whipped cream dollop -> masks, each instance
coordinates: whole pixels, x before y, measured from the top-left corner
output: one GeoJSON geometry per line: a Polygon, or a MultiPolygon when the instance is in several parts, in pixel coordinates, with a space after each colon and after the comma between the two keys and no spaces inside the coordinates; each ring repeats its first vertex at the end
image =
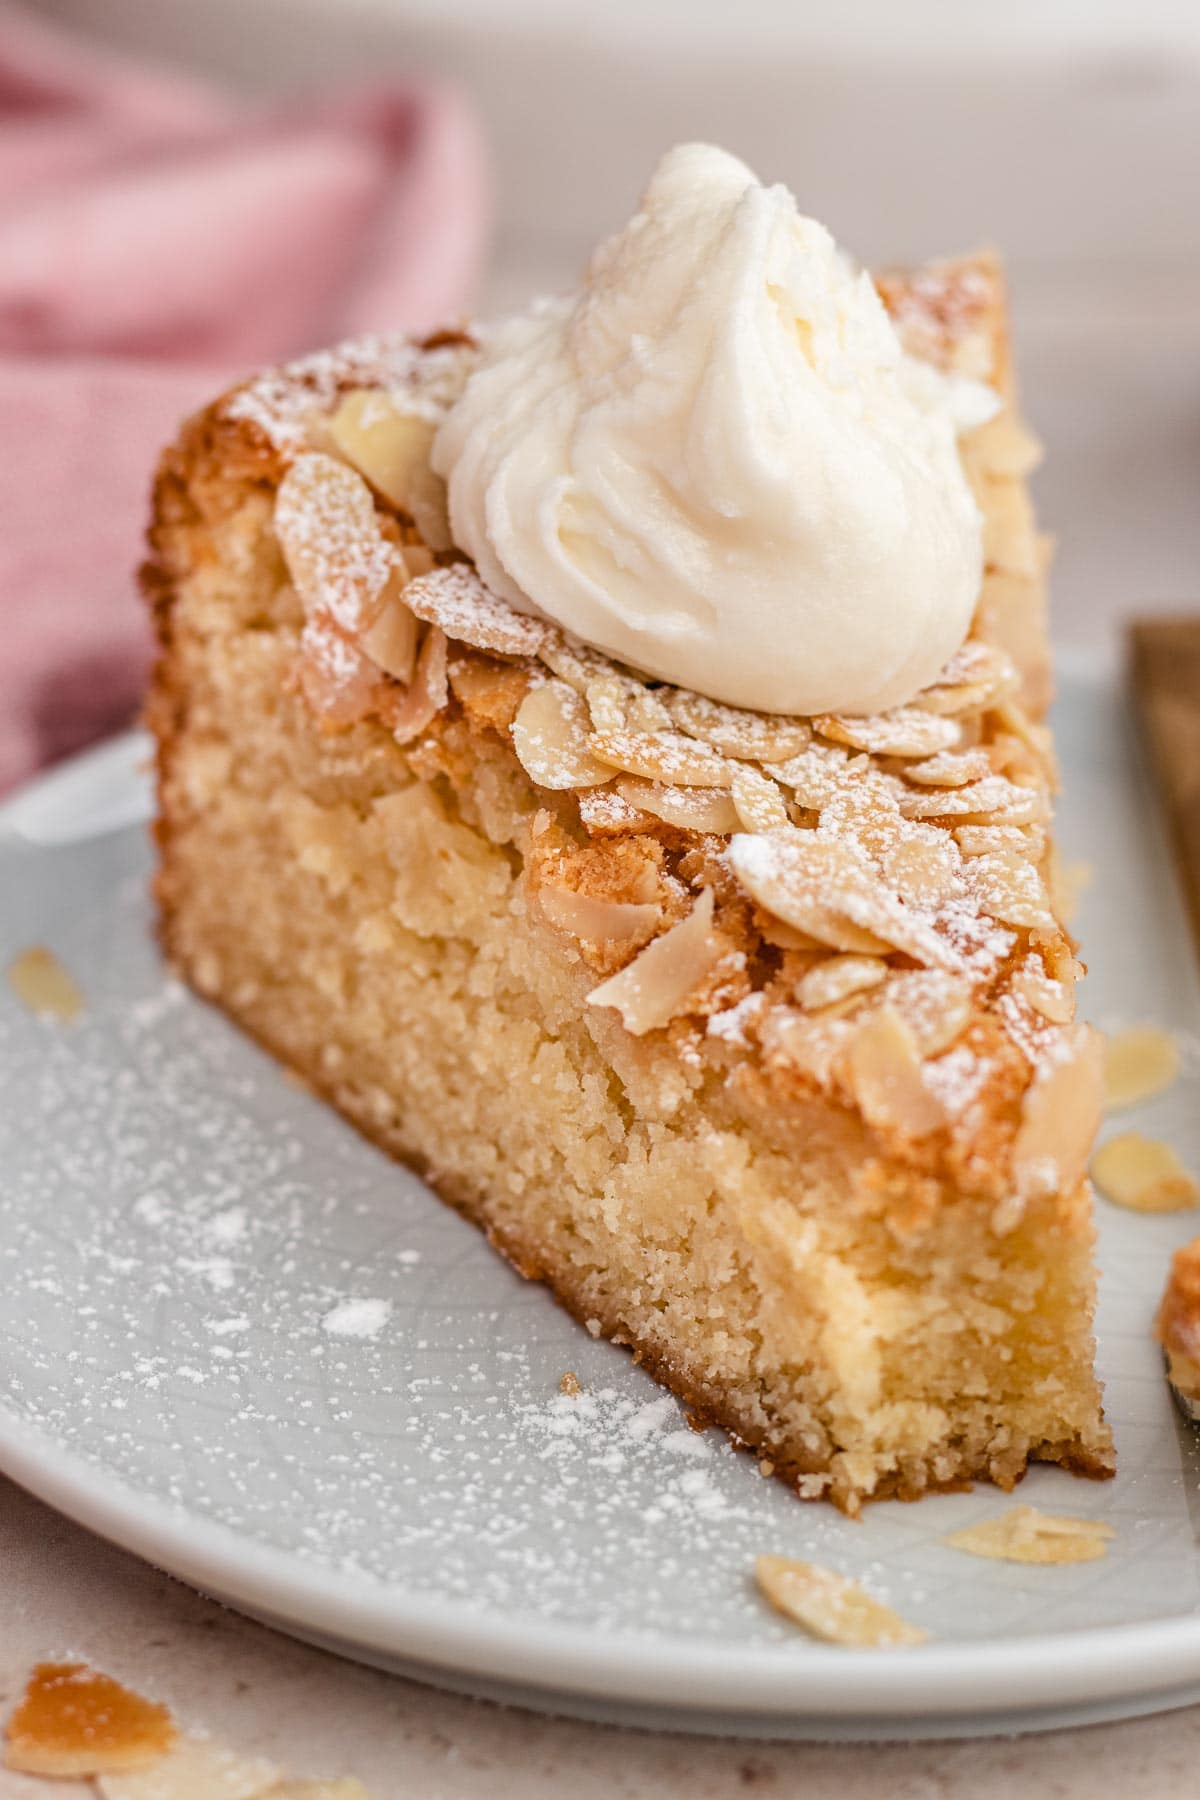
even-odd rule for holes
{"type": "Polygon", "coordinates": [[[946,378],[906,357],[870,277],[852,267],[823,225],[801,215],[786,187],[762,185],[742,162],[714,147],[678,146],[660,162],[634,219],[595,253],[578,296],[540,303],[486,335],[480,361],[435,438],[434,465],[447,481],[452,535],[490,586],[518,609],[551,619],[586,642],[647,673],[740,707],[780,713],[875,712],[903,703],[933,679],[967,634],[982,580],[981,518],[964,475],[955,435],[996,410],[991,390],[946,378]]]}

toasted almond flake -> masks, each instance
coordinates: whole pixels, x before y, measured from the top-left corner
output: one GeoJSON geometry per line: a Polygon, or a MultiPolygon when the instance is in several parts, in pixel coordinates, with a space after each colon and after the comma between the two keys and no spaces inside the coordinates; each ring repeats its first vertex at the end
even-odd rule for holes
{"type": "Polygon", "coordinates": [[[281,1770],[267,1759],[242,1757],[205,1737],[184,1737],[154,1765],[140,1770],[101,1776],[97,1785],[104,1800],[255,1800],[272,1791],[281,1778],[281,1770]]]}
{"type": "Polygon", "coordinates": [[[603,655],[552,627],[548,627],[537,653],[540,659],[556,676],[565,681],[581,696],[585,696],[590,684],[612,673],[612,665],[603,655]]]}
{"type": "Polygon", "coordinates": [[[580,939],[601,943],[645,942],[655,931],[661,915],[657,904],[613,901],[564,888],[547,885],[538,890],[539,906],[548,922],[580,939]]]}
{"type": "Polygon", "coordinates": [[[322,608],[308,616],[301,634],[297,673],[300,690],[322,729],[339,730],[375,713],[386,690],[379,668],[362,652],[356,637],[348,636],[322,608]]]}
{"type": "Polygon", "coordinates": [[[880,866],[888,882],[905,902],[918,908],[934,911],[962,889],[960,856],[953,842],[944,834],[918,827],[910,827],[884,850],[880,859],[880,866]]]}
{"type": "Polygon", "coordinates": [[[377,668],[406,686],[411,682],[415,668],[419,633],[417,619],[403,598],[408,581],[406,569],[400,563],[392,572],[379,598],[378,609],[372,622],[359,632],[359,647],[377,668]]]}
{"type": "Polygon", "coordinates": [[[963,865],[967,885],[981,911],[1000,922],[1031,930],[1054,931],[1057,925],[1045,886],[1036,867],[1013,853],[983,854],[969,859],[963,865]]]}
{"type": "Polygon", "coordinates": [[[760,1592],[774,1608],[811,1635],[826,1642],[856,1648],[913,1646],[927,1641],[928,1633],[911,1625],[854,1581],[816,1565],[779,1556],[763,1555],[755,1559],[755,1575],[760,1592]]]}
{"type": "Polygon", "coordinates": [[[924,786],[947,787],[959,787],[985,779],[992,771],[990,761],[986,751],[977,748],[959,752],[943,752],[918,761],[907,762],[903,770],[904,778],[909,782],[924,786]]]}
{"type": "Polygon", "coordinates": [[[1042,1018],[1056,1024],[1067,1024],[1074,1018],[1075,1006],[1073,986],[1053,978],[1047,973],[1041,956],[1034,952],[1013,972],[1012,987],[1042,1018]]]}
{"type": "Polygon", "coordinates": [[[814,743],[783,763],[767,765],[767,773],[792,792],[799,806],[818,811],[838,799],[860,776],[859,764],[865,764],[865,758],[855,758],[842,746],[814,743]]]}
{"type": "Polygon", "coordinates": [[[1019,1506],[999,1516],[952,1534],[942,1540],[949,1546],[982,1558],[1036,1565],[1063,1565],[1098,1560],[1106,1555],[1109,1542],[1115,1537],[1114,1528],[1104,1521],[1043,1513],[1032,1506],[1019,1506]]]}
{"type": "Polygon", "coordinates": [[[602,785],[612,778],[612,770],[592,756],[588,747],[590,722],[587,707],[579,695],[566,683],[552,677],[529,690],[512,724],[513,744],[522,766],[537,784],[551,790],[580,789],[602,785]]]}
{"type": "Polygon", "coordinates": [[[712,931],[713,890],[704,889],[688,916],[644,948],[628,965],[588,995],[588,1004],[617,1009],[628,1032],[637,1036],[662,1027],[687,1009],[688,1001],[725,953],[725,947],[712,931]]]}
{"type": "Polygon", "coordinates": [[[1113,1203],[1131,1210],[1146,1212],[1165,1212],[1190,1209],[1200,1203],[1200,1185],[1184,1166],[1171,1146],[1136,1132],[1127,1132],[1110,1138],[1098,1149],[1092,1159],[1091,1172],[1095,1186],[1113,1203]]]}
{"type": "Polygon", "coordinates": [[[738,816],[729,793],[723,789],[669,786],[625,776],[617,781],[617,790],[632,806],[679,829],[712,835],[727,835],[738,829],[738,816]]]}
{"type": "Polygon", "coordinates": [[[925,965],[956,967],[958,960],[952,947],[886,889],[864,856],[853,844],[812,832],[794,831],[789,834],[737,834],[731,839],[729,855],[735,874],[750,896],[773,915],[839,950],[873,954],[899,949],[925,965]]]}
{"type": "Polygon", "coordinates": [[[783,761],[799,753],[811,740],[811,729],[806,720],[775,715],[760,714],[733,708],[686,690],[672,690],[666,696],[667,708],[676,724],[689,735],[703,741],[721,753],[736,759],[765,762],[783,761]]]}
{"type": "Polygon", "coordinates": [[[976,640],[969,640],[947,663],[936,682],[916,696],[914,706],[943,716],[952,716],[980,708],[993,699],[1020,688],[1020,676],[1012,660],[1004,651],[976,640]]]}
{"type": "Polygon", "coordinates": [[[889,971],[885,999],[909,1029],[923,1060],[942,1055],[959,1038],[970,1022],[973,993],[971,983],[964,978],[937,969],[923,970],[889,971]]]}
{"type": "Polygon", "coordinates": [[[637,680],[616,670],[609,664],[587,683],[586,697],[593,729],[599,731],[649,730],[653,732],[670,726],[670,719],[665,707],[637,680]]]}
{"type": "Polygon", "coordinates": [[[650,732],[622,729],[604,729],[592,732],[589,745],[591,752],[603,762],[620,771],[671,786],[730,787],[732,765],[705,746],[674,731],[650,732]]]}
{"type": "Polygon", "coordinates": [[[642,831],[649,825],[649,816],[634,805],[614,786],[582,790],[577,797],[581,820],[589,834],[602,837],[642,831]]]}
{"type": "Polygon", "coordinates": [[[287,1780],[267,1790],[255,1800],[370,1800],[369,1791],[353,1776],[329,1780],[287,1780]]]}
{"type": "Polygon", "coordinates": [[[436,568],[411,582],[405,590],[405,601],[416,616],[444,632],[447,637],[471,647],[501,655],[536,655],[547,628],[542,622],[519,613],[487,588],[473,568],[464,562],[436,568]]]}
{"type": "Polygon", "coordinates": [[[390,504],[411,516],[432,550],[447,550],[451,546],[444,481],[431,467],[431,449],[437,421],[406,408],[401,397],[380,389],[350,391],[326,422],[327,434],[341,453],[390,504]]]}
{"type": "Polygon", "coordinates": [[[733,768],[731,784],[732,800],[740,824],[747,831],[764,833],[789,828],[791,824],[782,792],[777,783],[754,767],[744,763],[736,763],[733,768]]]}
{"type": "Polygon", "coordinates": [[[952,719],[942,718],[916,707],[906,707],[878,715],[859,717],[830,714],[819,715],[813,719],[813,728],[824,737],[874,755],[924,758],[955,747],[961,739],[961,727],[952,719]]]}
{"type": "Polygon", "coordinates": [[[924,1083],[921,1054],[912,1032],[896,1010],[885,1003],[856,1030],[843,1060],[842,1073],[867,1124],[916,1139],[928,1136],[946,1123],[945,1111],[939,1099],[924,1083]]]}
{"type": "Polygon", "coordinates": [[[876,986],[888,974],[888,963],[876,957],[843,954],[826,957],[806,972],[795,985],[796,1000],[806,1011],[817,1011],[876,986]]]}
{"type": "Polygon", "coordinates": [[[1070,1193],[1082,1175],[1100,1118],[1102,1099],[1102,1045],[1097,1035],[1084,1025],[1062,1028],[1051,1050],[1043,1056],[1033,1081],[1023,1096],[1021,1121],[1013,1147],[1013,1178],[1016,1197],[1021,1204],[1058,1193],[1070,1193]]]}
{"type": "Polygon", "coordinates": [[[16,998],[31,1012],[40,1017],[70,1024],[82,1015],[85,1003],[81,989],[56,955],[44,945],[30,946],[14,958],[7,968],[8,982],[16,998]]]}
{"type": "Polygon", "coordinates": [[[1028,475],[1042,460],[1042,447],[1038,439],[1015,416],[1011,408],[1006,408],[973,432],[963,442],[963,457],[968,469],[987,475],[1017,478],[1028,475]]]}
{"type": "Polygon", "coordinates": [[[397,742],[403,745],[418,737],[441,711],[448,701],[447,656],[447,642],[444,634],[435,627],[429,627],[421,647],[412,683],[397,705],[390,722],[397,742]]]}
{"type": "Polygon", "coordinates": [[[898,803],[904,816],[911,819],[951,820],[989,825],[1020,825],[1041,822],[1047,811],[1045,798],[1038,790],[1018,786],[1002,776],[992,776],[959,788],[941,788],[905,793],[898,803]]]}
{"type": "Polygon", "coordinates": [[[274,526],[289,574],[307,614],[324,609],[342,631],[355,635],[371,618],[394,566],[394,551],[382,534],[370,488],[354,470],[330,456],[315,453],[299,456],[282,479],[275,501],[274,526]]]}
{"type": "Polygon", "coordinates": [[[1171,1034],[1153,1026],[1144,1026],[1109,1034],[1105,1041],[1105,1077],[1106,1107],[1114,1109],[1136,1105],[1157,1095],[1172,1085],[1180,1072],[1180,1055],[1177,1042],[1171,1034]]]}
{"type": "Polygon", "coordinates": [[[1039,827],[956,825],[952,834],[964,857],[1013,852],[1035,863],[1040,861],[1044,848],[1044,833],[1039,827]]]}
{"type": "Polygon", "coordinates": [[[177,1739],[176,1727],[166,1707],[147,1700],[109,1676],[81,1662],[42,1662],[35,1667],[5,1730],[4,1765],[13,1770],[66,1779],[139,1768],[159,1762],[177,1739]]]}

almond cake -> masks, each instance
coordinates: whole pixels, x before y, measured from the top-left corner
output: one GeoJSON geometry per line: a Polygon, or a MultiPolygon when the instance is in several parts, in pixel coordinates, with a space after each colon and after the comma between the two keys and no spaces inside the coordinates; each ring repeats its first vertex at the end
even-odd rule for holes
{"type": "Polygon", "coordinates": [[[1086,1166],[1102,1098],[1098,1040],[1074,1019],[1078,959],[1054,898],[1044,540],[1036,533],[1025,482],[1038,450],[1015,410],[998,261],[984,254],[877,279],[877,290],[908,356],[991,387],[1000,410],[961,438],[962,465],[983,516],[983,580],[968,637],[910,702],[875,714],[758,712],[658,678],[501,598],[455,541],[430,446],[481,352],[472,332],[356,342],[252,379],[188,422],[159,467],[144,584],[161,644],[148,712],[159,750],[158,898],[165,951],[193,985],[482,1230],[524,1275],[544,1281],[587,1331],[622,1344],[701,1416],[724,1426],[801,1494],[855,1511],[869,1497],[914,1497],[984,1478],[1010,1488],[1034,1459],[1101,1477],[1114,1463],[1093,1365],[1093,1221],[1086,1166]]]}

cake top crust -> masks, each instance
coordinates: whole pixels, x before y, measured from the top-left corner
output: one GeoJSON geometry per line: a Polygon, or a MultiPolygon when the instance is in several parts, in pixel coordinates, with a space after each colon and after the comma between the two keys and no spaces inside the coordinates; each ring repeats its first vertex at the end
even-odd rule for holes
{"type": "MultiPolygon", "coordinates": [[[[476,755],[503,756],[529,787],[523,875],[531,906],[597,979],[587,999],[632,1037],[661,1042],[692,1068],[717,1071],[780,1113],[815,1092],[850,1106],[907,1161],[966,1186],[994,1185],[999,1228],[1035,1196],[1071,1190],[1080,1179],[1099,1103],[1099,1061],[1092,1035],[1074,1022],[1075,949],[1054,897],[1048,826],[1055,781],[1051,739],[1037,717],[1027,676],[977,619],[970,638],[911,704],[873,716],[785,717],[737,709],[655,680],[506,605],[452,546],[428,452],[437,421],[466,380],[476,340],[464,331],[417,343],[401,338],[360,340],[257,378],[217,404],[214,424],[241,437],[277,490],[274,528],[305,615],[294,678],[322,730],[387,729],[419,772],[444,775],[466,795],[476,755]]],[[[963,462],[991,529],[991,564],[1005,573],[1004,531],[1025,529],[1011,498],[1038,449],[1012,412],[1003,327],[1003,284],[995,258],[984,256],[879,278],[879,289],[910,352],[995,386],[1005,406],[963,443],[963,462]]]]}

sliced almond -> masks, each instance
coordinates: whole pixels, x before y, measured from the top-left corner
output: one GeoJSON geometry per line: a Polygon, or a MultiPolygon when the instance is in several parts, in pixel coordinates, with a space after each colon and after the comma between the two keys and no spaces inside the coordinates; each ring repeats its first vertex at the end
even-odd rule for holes
{"type": "Polygon", "coordinates": [[[102,1776],[97,1783],[103,1800],[256,1800],[273,1790],[282,1773],[277,1766],[263,1758],[241,1756],[206,1738],[189,1737],[180,1739],[161,1760],[146,1769],[102,1776]]]}
{"type": "Polygon", "coordinates": [[[612,778],[612,770],[592,755],[589,749],[590,721],[585,702],[567,683],[551,678],[532,688],[524,699],[512,725],[513,744],[521,764],[537,785],[552,790],[580,789],[603,785],[612,778]]]}
{"type": "Polygon", "coordinates": [[[409,582],[406,570],[400,562],[390,576],[379,598],[378,609],[372,622],[359,633],[359,645],[371,662],[380,670],[407,687],[413,678],[418,647],[419,631],[417,619],[405,601],[403,593],[409,582]]]}
{"type": "Polygon", "coordinates": [[[756,768],[746,763],[735,763],[732,770],[731,787],[733,805],[742,828],[751,832],[769,832],[789,828],[791,824],[782,792],[778,784],[756,768]]]}
{"type": "Polygon", "coordinates": [[[655,931],[661,915],[657,904],[613,901],[563,888],[546,885],[538,890],[538,900],[542,913],[552,925],[581,939],[597,943],[645,942],[655,931]]]}
{"type": "Polygon", "coordinates": [[[1144,1212],[1165,1212],[1187,1210],[1200,1204],[1200,1186],[1183,1164],[1171,1146],[1136,1132],[1128,1132],[1110,1138],[1098,1149],[1092,1159],[1091,1172],[1095,1185],[1110,1201],[1127,1209],[1144,1212]]]}
{"type": "Polygon", "coordinates": [[[1172,1085],[1180,1072],[1180,1055],[1177,1041],[1171,1034],[1154,1026],[1133,1028],[1107,1035],[1105,1042],[1105,1087],[1107,1108],[1114,1109],[1136,1105],[1157,1095],[1172,1085]]]}
{"type": "Polygon", "coordinates": [[[882,852],[880,864],[887,881],[907,904],[934,912],[948,900],[962,891],[961,858],[954,843],[946,834],[917,827],[910,827],[882,852]]]}
{"type": "Polygon", "coordinates": [[[553,627],[548,627],[537,653],[542,662],[557,676],[567,682],[579,695],[585,695],[590,684],[614,672],[611,662],[600,653],[572,638],[553,627]]]}
{"type": "Polygon", "coordinates": [[[370,488],[356,472],[334,458],[313,452],[297,458],[281,481],[275,501],[274,525],[287,568],[306,613],[326,611],[341,630],[354,635],[370,621],[394,567],[394,552],[381,530],[370,488]]]}
{"type": "Polygon", "coordinates": [[[889,971],[885,1000],[907,1026],[923,1060],[939,1056],[953,1045],[970,1023],[973,997],[972,984],[965,978],[934,969],[926,970],[889,971]]]}
{"type": "Polygon", "coordinates": [[[589,1004],[617,1009],[628,1032],[637,1036],[662,1027],[687,1009],[687,1004],[725,954],[725,946],[712,930],[713,890],[704,889],[688,916],[642,950],[626,967],[588,994],[589,1004]]]}
{"type": "Polygon", "coordinates": [[[593,726],[596,731],[654,733],[671,729],[670,715],[658,694],[633,677],[609,667],[587,683],[586,696],[593,726]]]}
{"type": "Polygon", "coordinates": [[[589,746],[592,754],[614,769],[669,786],[730,787],[731,765],[708,747],[675,731],[647,732],[620,728],[593,731],[589,746]]]}
{"type": "Polygon", "coordinates": [[[645,830],[650,824],[649,816],[629,801],[614,785],[579,791],[578,802],[581,820],[590,835],[602,837],[612,837],[645,830]]]}
{"type": "Polygon", "coordinates": [[[957,788],[935,788],[918,792],[909,790],[900,800],[900,811],[909,819],[930,819],[989,825],[1020,825],[1037,823],[1044,819],[1047,809],[1044,797],[1038,790],[1018,786],[1002,776],[997,775],[957,788]]]}
{"type": "Polygon", "coordinates": [[[978,748],[960,752],[943,752],[918,761],[908,761],[903,770],[904,779],[914,784],[937,787],[960,787],[985,779],[993,771],[986,751],[978,748]]]}
{"type": "Polygon", "coordinates": [[[359,1780],[351,1776],[326,1780],[288,1780],[270,1788],[254,1800],[371,1800],[368,1791],[359,1780]]]}
{"type": "Polygon", "coordinates": [[[1028,475],[1042,460],[1042,447],[1038,439],[1015,416],[1011,408],[1007,407],[973,432],[963,442],[963,458],[968,467],[983,474],[1016,478],[1028,475]]]}
{"type": "Polygon", "coordinates": [[[317,609],[306,620],[300,639],[300,653],[297,668],[299,686],[309,707],[323,727],[338,731],[374,713],[388,690],[377,666],[363,653],[356,636],[348,636],[324,609],[317,609]]]}
{"type": "Polygon", "coordinates": [[[760,1592],[775,1609],[821,1641],[854,1648],[913,1646],[927,1641],[928,1633],[908,1623],[854,1581],[811,1563],[765,1554],[755,1559],[755,1575],[760,1592]]]}
{"type": "Polygon", "coordinates": [[[1021,1203],[1071,1191],[1082,1176],[1099,1121],[1102,1102],[1102,1047],[1098,1036],[1084,1025],[1063,1028],[1052,1049],[1045,1055],[1023,1099],[1021,1121],[1013,1147],[1013,1177],[1017,1200],[1021,1203]]]}
{"type": "Polygon", "coordinates": [[[488,589],[470,564],[457,563],[437,568],[411,582],[405,590],[404,600],[416,617],[438,627],[449,638],[478,649],[502,655],[535,655],[546,632],[542,621],[521,615],[488,589]]]}
{"type": "Polygon", "coordinates": [[[7,967],[7,978],[14,995],[29,1011],[40,1017],[71,1024],[84,1012],[84,999],[82,991],[69,972],[55,954],[45,946],[37,945],[20,952],[7,967]]]}
{"type": "Polygon", "coordinates": [[[8,1768],[34,1774],[64,1778],[96,1776],[105,1772],[137,1769],[160,1762],[178,1738],[176,1728],[167,1707],[143,1698],[111,1677],[80,1661],[40,1663],[34,1668],[22,1696],[5,1729],[4,1763],[8,1768]]]}
{"type": "Polygon", "coordinates": [[[1023,858],[1011,853],[981,855],[968,859],[963,866],[966,883],[980,910],[988,916],[1003,923],[1031,930],[1054,931],[1057,926],[1046,888],[1036,867],[1023,858]]]}
{"type": "Polygon", "coordinates": [[[1053,978],[1047,973],[1040,955],[1033,954],[1015,970],[1012,979],[1013,990],[1041,1017],[1055,1024],[1067,1024],[1075,1017],[1075,999],[1072,985],[1053,978]]]}
{"type": "Polygon", "coordinates": [[[666,695],[667,708],[676,724],[689,735],[706,743],[723,754],[736,759],[763,762],[779,762],[798,754],[811,740],[811,728],[805,720],[775,715],[760,714],[733,708],[686,690],[673,690],[666,695]]]}
{"type": "Polygon", "coordinates": [[[856,779],[855,761],[844,747],[813,743],[785,762],[768,764],[767,772],[792,793],[799,805],[810,810],[819,811],[836,800],[856,779]]]}
{"type": "Polygon", "coordinates": [[[806,972],[796,984],[795,993],[797,1001],[807,1011],[818,1011],[878,985],[888,973],[888,963],[877,957],[844,954],[825,957],[806,972]]]}
{"type": "Polygon", "coordinates": [[[993,699],[1016,690],[1020,684],[1020,676],[1011,658],[1002,650],[977,640],[970,640],[951,658],[940,673],[937,681],[918,695],[913,705],[942,716],[955,716],[981,707],[993,699]]]}
{"type": "Polygon", "coordinates": [[[952,834],[963,856],[970,857],[995,853],[1015,853],[1034,863],[1040,862],[1044,847],[1044,834],[1039,827],[958,825],[953,827],[952,834]]]}
{"type": "Polygon", "coordinates": [[[822,736],[874,755],[923,758],[954,748],[960,740],[961,728],[953,719],[939,717],[921,708],[908,707],[877,715],[860,717],[824,713],[814,718],[813,726],[822,736]]]}
{"type": "Polygon", "coordinates": [[[943,1540],[947,1545],[979,1557],[1035,1565],[1064,1565],[1103,1559],[1115,1534],[1114,1528],[1104,1521],[1043,1513],[1032,1506],[1019,1506],[999,1516],[952,1534],[943,1540]]]}
{"type": "Polygon", "coordinates": [[[812,832],[794,831],[789,834],[736,834],[730,842],[729,860],[742,886],[759,904],[779,918],[836,949],[864,953],[897,949],[930,966],[955,967],[958,959],[951,946],[883,886],[881,879],[854,845],[812,832]]]}
{"type": "Polygon", "coordinates": [[[739,818],[729,793],[723,789],[669,786],[625,776],[617,781],[617,790],[632,806],[679,829],[709,835],[728,835],[738,828],[739,818]]]}
{"type": "Polygon", "coordinates": [[[447,644],[444,634],[434,626],[427,631],[418,656],[413,681],[398,703],[390,719],[391,727],[397,742],[402,745],[413,740],[425,731],[446,705],[448,699],[447,644]]]}
{"type": "Polygon", "coordinates": [[[856,1029],[842,1063],[842,1074],[865,1120],[872,1126],[915,1139],[926,1137],[947,1123],[943,1104],[925,1084],[920,1053],[912,1032],[892,1006],[885,1004],[856,1029]]]}
{"type": "Polygon", "coordinates": [[[378,389],[350,391],[326,423],[327,433],[342,455],[394,506],[410,515],[433,551],[451,548],[445,483],[431,466],[431,446],[438,422],[405,406],[403,397],[378,389]]]}

